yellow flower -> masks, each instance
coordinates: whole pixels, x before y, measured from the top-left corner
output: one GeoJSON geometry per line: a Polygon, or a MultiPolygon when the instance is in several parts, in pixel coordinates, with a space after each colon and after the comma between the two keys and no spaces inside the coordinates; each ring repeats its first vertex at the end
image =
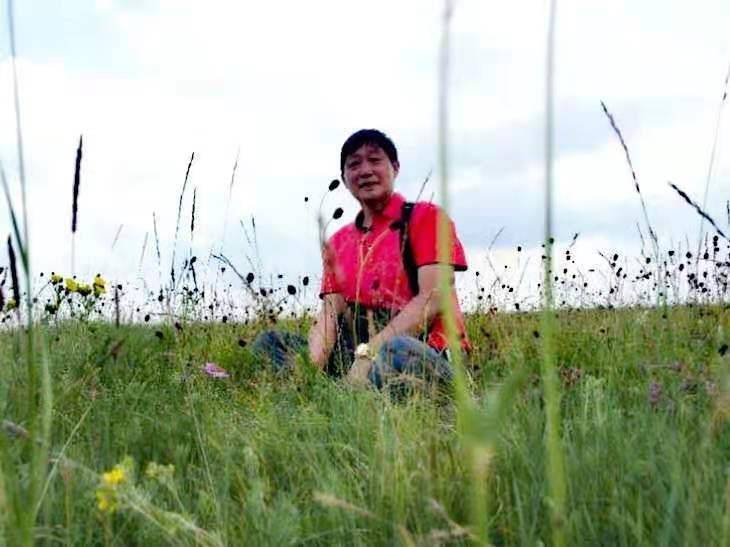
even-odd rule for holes
{"type": "Polygon", "coordinates": [[[97,505],[98,509],[102,512],[110,513],[114,512],[117,508],[118,504],[114,491],[99,489],[96,491],[97,505]]]}
{"type": "Polygon", "coordinates": [[[17,303],[13,298],[9,298],[6,302],[5,307],[5,311],[10,311],[16,308],[17,308],[17,303]]]}
{"type": "Polygon", "coordinates": [[[97,507],[101,512],[110,513],[116,511],[124,500],[123,495],[127,489],[133,487],[134,477],[134,461],[128,456],[110,470],[101,474],[101,479],[95,493],[97,502],[97,507]]]}
{"type": "Polygon", "coordinates": [[[126,478],[126,474],[124,469],[120,465],[116,465],[111,471],[106,472],[102,474],[102,482],[104,486],[115,487],[125,482],[126,478]]]}
{"type": "Polygon", "coordinates": [[[102,278],[100,274],[97,274],[93,281],[93,287],[94,293],[97,297],[106,292],[106,281],[102,278]]]}
{"type": "Polygon", "coordinates": [[[62,282],[63,281],[63,277],[61,275],[57,274],[53,273],[55,274],[52,274],[50,279],[52,284],[57,284],[62,282]]]}
{"type": "Polygon", "coordinates": [[[91,286],[87,284],[79,283],[77,286],[76,292],[83,296],[87,296],[91,294],[92,290],[91,286]]]}
{"type": "Polygon", "coordinates": [[[79,287],[79,285],[74,278],[66,278],[65,281],[65,285],[66,289],[70,292],[77,292],[79,287]]]}

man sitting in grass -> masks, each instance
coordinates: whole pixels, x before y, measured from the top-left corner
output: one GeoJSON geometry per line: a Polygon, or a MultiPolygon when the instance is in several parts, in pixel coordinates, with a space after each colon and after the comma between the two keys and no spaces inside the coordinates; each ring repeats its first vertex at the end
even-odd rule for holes
{"type": "Polygon", "coordinates": [[[452,375],[439,288],[440,275],[449,277],[449,305],[454,316],[461,349],[466,352],[470,348],[453,283],[455,271],[464,271],[467,267],[464,251],[456,235],[453,223],[449,219],[450,245],[445,263],[439,260],[438,237],[439,207],[427,202],[409,203],[393,189],[399,170],[398,151],[390,138],[378,130],[364,128],[350,136],[341,147],[340,168],[343,182],[362,208],[354,221],[337,231],[327,242],[323,251],[324,265],[320,295],[323,305],[306,341],[297,335],[270,331],[259,335],[252,348],[269,356],[279,370],[293,365],[293,356],[308,346],[310,361],[332,375],[344,375],[350,383],[380,387],[397,378],[416,378],[429,384],[450,379],[452,375]]]}

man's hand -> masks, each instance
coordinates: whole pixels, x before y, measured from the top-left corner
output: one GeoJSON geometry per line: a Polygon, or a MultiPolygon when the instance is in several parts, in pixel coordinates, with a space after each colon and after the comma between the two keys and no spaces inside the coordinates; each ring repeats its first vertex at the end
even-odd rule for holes
{"type": "Polygon", "coordinates": [[[369,384],[368,375],[373,365],[373,361],[368,357],[357,357],[354,361],[345,379],[347,383],[355,386],[364,387],[369,384]]]}

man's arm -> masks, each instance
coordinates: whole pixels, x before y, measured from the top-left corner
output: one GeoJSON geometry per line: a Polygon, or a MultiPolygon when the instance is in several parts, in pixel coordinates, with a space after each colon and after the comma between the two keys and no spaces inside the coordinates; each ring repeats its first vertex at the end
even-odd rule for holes
{"type": "Polygon", "coordinates": [[[338,315],[344,312],[345,306],[344,298],[339,293],[331,293],[323,296],[322,305],[319,313],[309,332],[309,350],[310,360],[321,369],[324,369],[335,344],[337,335],[336,329],[338,315]]]}
{"type": "Polygon", "coordinates": [[[394,336],[403,335],[412,335],[419,332],[429,325],[434,316],[441,310],[441,302],[439,286],[440,275],[445,271],[444,275],[448,275],[450,291],[453,291],[454,279],[454,270],[451,265],[437,264],[429,264],[418,268],[419,293],[412,299],[408,303],[370,342],[371,350],[376,351],[385,342],[394,336]]]}

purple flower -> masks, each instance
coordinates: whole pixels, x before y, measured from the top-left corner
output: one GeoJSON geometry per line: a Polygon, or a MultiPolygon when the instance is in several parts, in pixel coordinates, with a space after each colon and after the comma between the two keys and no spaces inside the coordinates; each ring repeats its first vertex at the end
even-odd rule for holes
{"type": "Polygon", "coordinates": [[[229,373],[224,369],[212,362],[207,362],[202,367],[203,372],[209,376],[215,378],[229,378],[229,373]]]}
{"type": "Polygon", "coordinates": [[[663,392],[662,385],[655,381],[652,381],[649,386],[648,391],[648,402],[652,408],[656,408],[662,400],[663,392]]]}

